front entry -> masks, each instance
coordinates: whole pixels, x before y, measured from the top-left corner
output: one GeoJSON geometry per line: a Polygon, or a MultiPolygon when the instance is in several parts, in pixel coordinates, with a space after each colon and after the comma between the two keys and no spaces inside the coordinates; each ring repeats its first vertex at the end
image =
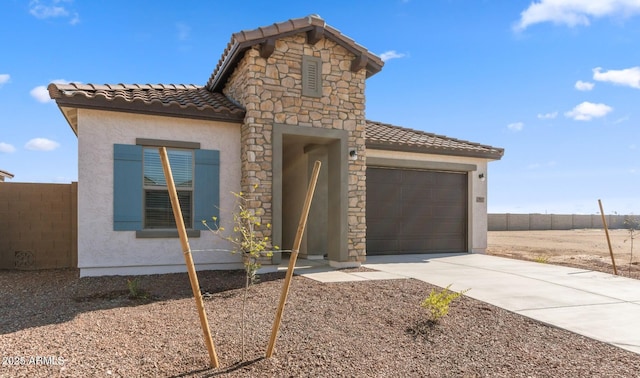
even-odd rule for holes
{"type": "Polygon", "coordinates": [[[318,159],[322,164],[307,223],[306,231],[299,252],[301,257],[312,259],[327,259],[333,263],[348,262],[347,218],[348,204],[347,198],[348,170],[347,133],[341,130],[332,130],[282,125],[274,125],[273,140],[273,242],[286,251],[292,248],[297,231],[301,213],[314,163],[318,159]]]}

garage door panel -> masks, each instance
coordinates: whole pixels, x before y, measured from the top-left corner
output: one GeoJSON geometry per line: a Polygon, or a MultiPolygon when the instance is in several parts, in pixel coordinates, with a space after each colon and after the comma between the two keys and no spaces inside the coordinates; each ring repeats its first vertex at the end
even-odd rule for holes
{"type": "Polygon", "coordinates": [[[428,249],[437,252],[460,252],[466,250],[466,246],[460,241],[455,239],[449,238],[437,238],[429,240],[428,249]]]}
{"type": "Polygon", "coordinates": [[[437,174],[441,172],[434,173],[434,182],[439,186],[459,187],[467,181],[467,175],[462,173],[449,173],[449,172],[442,174],[437,174]]]}
{"type": "Polygon", "coordinates": [[[388,239],[384,240],[376,239],[367,240],[367,254],[370,255],[393,254],[400,250],[399,243],[397,240],[392,240],[388,239]]]}
{"type": "Polygon", "coordinates": [[[402,219],[402,209],[395,204],[391,203],[381,203],[367,208],[367,221],[369,218],[369,211],[371,211],[371,219],[387,219],[391,220],[398,219],[402,219]]]}
{"type": "Polygon", "coordinates": [[[392,238],[397,235],[401,233],[401,223],[399,220],[379,219],[366,222],[370,228],[376,230],[375,234],[371,235],[371,239],[392,238]]]}
{"type": "Polygon", "coordinates": [[[466,191],[459,188],[435,188],[431,190],[430,197],[435,201],[451,201],[452,198],[458,199],[466,195],[466,191]]]}
{"type": "Polygon", "coordinates": [[[408,206],[426,206],[432,204],[434,200],[432,190],[403,190],[400,200],[401,200],[403,205],[408,206]]]}
{"type": "Polygon", "coordinates": [[[465,218],[467,210],[465,205],[456,202],[454,203],[443,203],[433,206],[429,209],[432,216],[437,219],[442,218],[457,218],[465,218]]]}
{"type": "Polygon", "coordinates": [[[367,254],[458,252],[467,250],[467,175],[458,173],[412,170],[375,168],[367,168],[367,254]]]}
{"type": "Polygon", "coordinates": [[[428,218],[415,218],[418,220],[414,222],[404,222],[400,228],[400,233],[396,234],[402,237],[412,236],[433,237],[441,234],[449,236],[458,236],[464,233],[466,229],[466,225],[457,220],[437,221],[433,221],[428,218]]]}
{"type": "Polygon", "coordinates": [[[368,184],[383,183],[388,183],[392,182],[396,183],[400,181],[402,176],[402,170],[386,170],[374,169],[370,171],[368,169],[367,172],[366,179],[368,184]]]}
{"type": "Polygon", "coordinates": [[[435,172],[415,170],[396,170],[397,172],[401,172],[401,177],[403,184],[403,186],[410,187],[424,186],[426,184],[432,184],[436,182],[437,176],[435,172]]]}
{"type": "Polygon", "coordinates": [[[399,253],[423,253],[424,250],[427,249],[428,241],[424,239],[402,239],[399,243],[399,253]]]}

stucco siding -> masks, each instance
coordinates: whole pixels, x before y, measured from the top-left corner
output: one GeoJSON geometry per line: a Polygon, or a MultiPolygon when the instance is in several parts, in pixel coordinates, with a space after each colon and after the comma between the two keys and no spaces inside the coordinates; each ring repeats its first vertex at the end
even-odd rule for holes
{"type": "Polygon", "coordinates": [[[480,253],[485,253],[487,246],[487,231],[488,227],[487,208],[487,186],[488,176],[487,172],[488,160],[480,158],[416,153],[412,152],[405,152],[371,149],[367,149],[367,163],[376,159],[386,159],[398,161],[407,161],[416,163],[421,162],[427,162],[442,163],[440,166],[446,167],[448,163],[453,167],[459,166],[462,169],[470,169],[473,165],[476,170],[469,170],[468,181],[468,208],[469,252],[480,253]],[[484,180],[480,179],[479,174],[484,174],[484,180]]]}
{"type": "MultiPolygon", "coordinates": [[[[200,143],[202,149],[220,150],[220,198],[221,218],[229,220],[235,197],[230,193],[240,191],[240,128],[237,124],[126,113],[79,109],[78,122],[78,263],[82,276],[114,274],[139,274],[181,272],[186,271],[179,240],[175,238],[149,239],[137,238],[135,231],[113,231],[113,144],[136,144],[136,138],[157,139],[200,143]]],[[[197,269],[227,269],[241,266],[241,257],[223,252],[193,252],[197,269]]],[[[189,239],[191,250],[229,249],[229,245],[207,231],[201,231],[200,237],[189,239]]]]}

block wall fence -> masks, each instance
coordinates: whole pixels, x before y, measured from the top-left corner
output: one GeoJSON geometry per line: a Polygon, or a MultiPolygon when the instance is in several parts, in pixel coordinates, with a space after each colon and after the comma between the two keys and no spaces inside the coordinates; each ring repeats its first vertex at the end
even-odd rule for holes
{"type": "MultiPolygon", "coordinates": [[[[515,231],[538,230],[560,230],[583,229],[603,229],[602,215],[554,214],[488,214],[488,231],[515,231]]],[[[627,228],[627,220],[631,219],[640,220],[640,217],[629,215],[604,215],[609,229],[622,229],[627,228]]]]}
{"type": "Polygon", "coordinates": [[[29,270],[77,267],[77,181],[70,184],[21,183],[12,183],[2,182],[0,186],[0,269],[10,269],[29,270]]]}
{"type": "MultiPolygon", "coordinates": [[[[77,267],[77,181],[69,184],[12,183],[2,182],[0,186],[0,269],[14,269],[29,270],[77,267]]],[[[603,228],[601,215],[556,214],[488,214],[488,231],[562,230],[583,229],[599,229],[603,228]]],[[[640,220],[640,216],[626,215],[605,215],[609,229],[627,229],[626,221],[630,219],[640,220]]]]}

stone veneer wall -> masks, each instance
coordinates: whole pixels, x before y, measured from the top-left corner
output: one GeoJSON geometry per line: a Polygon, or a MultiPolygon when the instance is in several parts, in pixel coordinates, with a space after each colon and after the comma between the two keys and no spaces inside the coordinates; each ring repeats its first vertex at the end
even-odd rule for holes
{"type": "Polygon", "coordinates": [[[354,73],[350,69],[354,55],[333,41],[323,38],[314,45],[307,44],[305,33],[277,39],[275,51],[268,59],[261,58],[257,47],[248,50],[225,85],[224,94],[238,102],[247,110],[241,133],[242,179],[241,187],[244,192],[255,192],[251,206],[266,210],[261,220],[264,224],[272,221],[271,201],[272,195],[272,127],[274,123],[310,127],[345,130],[349,132],[348,148],[356,148],[358,155],[357,160],[349,160],[348,215],[349,261],[364,261],[366,252],[366,229],[365,206],[366,197],[365,126],[365,85],[366,73],[364,69],[354,73]],[[322,58],[322,98],[302,97],[302,77],[301,68],[303,55],[322,58]]]}

